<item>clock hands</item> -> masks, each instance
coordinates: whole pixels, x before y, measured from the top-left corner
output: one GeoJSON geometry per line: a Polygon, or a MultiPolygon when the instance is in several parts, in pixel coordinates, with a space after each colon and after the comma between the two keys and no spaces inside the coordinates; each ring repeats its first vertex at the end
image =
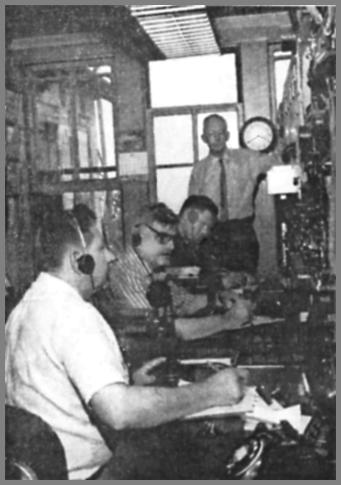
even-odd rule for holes
{"type": "Polygon", "coordinates": [[[257,135],[254,137],[249,139],[245,139],[247,143],[250,143],[257,139],[259,139],[259,138],[265,141],[266,141],[268,140],[264,137],[259,135],[257,135]]]}
{"type": "Polygon", "coordinates": [[[273,149],[277,142],[275,127],[272,122],[268,119],[260,116],[256,117],[250,118],[246,121],[241,129],[239,136],[241,146],[247,148],[264,153],[268,153],[269,151],[273,149]]]}

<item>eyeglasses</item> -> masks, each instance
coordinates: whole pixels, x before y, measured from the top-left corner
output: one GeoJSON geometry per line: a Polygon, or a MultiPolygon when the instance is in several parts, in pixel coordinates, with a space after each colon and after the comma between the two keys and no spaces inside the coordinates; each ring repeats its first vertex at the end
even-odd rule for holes
{"type": "Polygon", "coordinates": [[[172,241],[174,241],[175,237],[175,235],[166,232],[162,232],[157,230],[151,226],[147,224],[145,224],[156,236],[157,239],[160,244],[165,245],[172,241]]]}

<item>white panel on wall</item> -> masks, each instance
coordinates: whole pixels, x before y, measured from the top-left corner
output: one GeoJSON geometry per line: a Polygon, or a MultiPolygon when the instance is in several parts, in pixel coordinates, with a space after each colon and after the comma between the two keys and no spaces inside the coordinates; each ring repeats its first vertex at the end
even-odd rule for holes
{"type": "Polygon", "coordinates": [[[147,152],[133,152],[129,153],[119,153],[119,159],[120,175],[122,176],[137,175],[141,175],[148,174],[148,163],[147,152]]]}
{"type": "Polygon", "coordinates": [[[236,71],[235,54],[231,53],[222,55],[205,55],[175,59],[168,59],[160,61],[154,61],[149,63],[150,71],[151,95],[152,107],[163,107],[216,104],[223,103],[233,103],[237,102],[237,80],[236,71]]]}
{"type": "Polygon", "coordinates": [[[170,116],[159,116],[154,118],[155,159],[156,165],[175,164],[193,163],[193,147],[192,124],[191,115],[174,115],[170,116]]]}
{"type": "Polygon", "coordinates": [[[180,168],[159,169],[157,173],[157,193],[158,201],[166,203],[177,214],[182,204],[187,197],[189,179],[192,167],[178,167],[180,168]]]}

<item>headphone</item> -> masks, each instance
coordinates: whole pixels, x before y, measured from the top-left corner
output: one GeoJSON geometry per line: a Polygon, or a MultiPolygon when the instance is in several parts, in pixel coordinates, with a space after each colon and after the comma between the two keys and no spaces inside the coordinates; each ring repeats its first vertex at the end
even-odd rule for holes
{"type": "Polygon", "coordinates": [[[131,239],[132,241],[132,245],[135,249],[137,247],[141,244],[142,240],[139,229],[140,225],[141,224],[138,224],[133,227],[131,239]]]}
{"type": "MultiPolygon", "coordinates": [[[[77,258],[77,265],[80,272],[86,275],[92,275],[95,267],[95,261],[92,255],[85,253],[77,258]]],[[[86,249],[86,243],[78,221],[75,215],[71,212],[67,212],[72,222],[72,226],[76,229],[80,239],[84,252],[86,249]]]]}

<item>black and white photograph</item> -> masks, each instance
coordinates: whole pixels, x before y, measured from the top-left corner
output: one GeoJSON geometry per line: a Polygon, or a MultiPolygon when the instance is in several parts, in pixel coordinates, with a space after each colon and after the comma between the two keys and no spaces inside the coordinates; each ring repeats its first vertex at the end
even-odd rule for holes
{"type": "Polygon", "coordinates": [[[4,239],[5,316],[4,321],[5,394],[4,405],[5,480],[336,480],[336,5],[192,5],[116,5],[112,2],[62,4],[42,2],[33,5],[7,0],[0,11],[4,14],[4,239]]]}

